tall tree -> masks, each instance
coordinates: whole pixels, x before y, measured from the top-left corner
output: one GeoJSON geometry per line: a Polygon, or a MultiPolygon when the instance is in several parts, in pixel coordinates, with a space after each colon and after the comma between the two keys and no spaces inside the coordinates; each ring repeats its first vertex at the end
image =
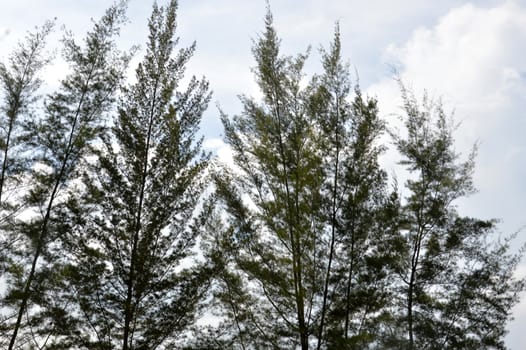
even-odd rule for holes
{"type": "Polygon", "coordinates": [[[245,318],[257,331],[258,347],[279,347],[308,349],[312,330],[315,296],[319,290],[319,269],[317,263],[318,246],[316,242],[319,220],[318,216],[320,203],[320,160],[314,142],[312,120],[308,113],[307,90],[301,88],[302,71],[306,56],[284,57],[279,54],[279,41],[273,26],[270,10],[265,19],[265,31],[252,50],[257,63],[254,72],[263,96],[261,103],[247,97],[241,97],[244,108],[243,114],[232,119],[222,116],[226,140],[233,149],[236,165],[242,173],[241,179],[228,179],[232,184],[221,184],[217,186],[223,190],[225,205],[232,218],[230,231],[235,244],[233,261],[236,265],[238,278],[251,282],[248,291],[258,303],[258,313],[245,318]]]}
{"type": "MultiPolygon", "coordinates": [[[[32,117],[34,104],[38,98],[36,94],[42,83],[39,75],[44,66],[49,62],[50,58],[44,51],[47,37],[53,26],[53,22],[47,22],[33,33],[28,34],[25,42],[20,42],[14,51],[10,56],[8,66],[0,62],[0,80],[2,96],[2,101],[0,117],[0,149],[1,157],[0,184],[0,226],[6,225],[24,208],[19,193],[25,176],[31,165],[28,137],[30,132],[25,126],[26,122],[32,117]]],[[[7,234],[1,236],[0,251],[0,271],[4,270],[4,262],[12,246],[17,240],[7,234]]]]}
{"type": "Polygon", "coordinates": [[[319,319],[317,348],[324,346],[335,348],[363,348],[374,340],[379,322],[378,316],[387,299],[387,280],[390,263],[389,253],[393,229],[396,225],[396,197],[387,197],[386,174],[381,168],[378,159],[385,148],[378,143],[385,125],[379,117],[376,99],[363,98],[359,86],[355,86],[353,98],[348,66],[342,61],[340,35],[337,27],[334,40],[328,52],[322,51],[324,74],[317,78],[311,104],[312,112],[316,117],[319,142],[319,151],[322,162],[322,175],[324,183],[322,190],[323,199],[322,214],[325,229],[320,235],[320,244],[327,247],[325,256],[319,257],[325,272],[319,319]]]}
{"type": "Polygon", "coordinates": [[[31,209],[14,229],[25,236],[25,243],[20,252],[21,259],[16,267],[11,270],[10,282],[4,302],[12,306],[15,313],[15,323],[10,329],[9,350],[27,342],[31,338],[38,343],[38,336],[43,336],[42,342],[47,342],[50,334],[57,335],[66,333],[70,330],[67,326],[67,311],[56,304],[49,285],[57,272],[46,263],[60,260],[63,252],[57,251],[59,239],[67,233],[68,226],[61,209],[67,201],[66,189],[73,185],[81,161],[88,153],[92,142],[101,130],[103,117],[112,105],[114,94],[120,83],[128,57],[117,53],[113,39],[119,30],[119,25],[124,21],[125,1],[111,7],[86,37],[85,48],[81,48],[70,36],[64,39],[64,57],[71,67],[71,71],[61,84],[60,90],[47,98],[42,118],[33,122],[36,133],[34,141],[37,157],[37,165],[32,168],[30,188],[23,199],[31,209]],[[37,320],[43,326],[41,335],[36,326],[37,320]]]}
{"type": "Polygon", "coordinates": [[[338,29],[329,52],[322,51],[323,74],[315,77],[309,86],[299,89],[305,55],[295,59],[280,57],[278,42],[269,13],[266,19],[266,31],[254,48],[257,64],[256,75],[265,99],[262,104],[244,97],[245,113],[231,120],[223,116],[227,140],[234,150],[236,165],[242,176],[221,177],[217,184],[218,193],[230,215],[227,231],[234,241],[225,242],[226,249],[234,258],[224,265],[234,264],[237,268],[222,281],[225,292],[219,296],[226,302],[240,348],[251,348],[247,337],[260,339],[257,344],[278,347],[291,346],[297,341],[303,350],[317,337],[317,347],[360,348],[372,341],[380,323],[380,310],[387,302],[388,268],[380,262],[389,258],[390,244],[394,231],[398,202],[396,196],[387,198],[386,175],[377,161],[384,148],[377,144],[383,129],[375,99],[364,99],[359,88],[352,89],[347,65],[342,62],[340,37],[338,29]],[[258,296],[257,288],[242,288],[244,278],[256,281],[261,289],[258,296]],[[277,317],[284,322],[274,329],[268,326],[271,319],[277,317]],[[258,302],[261,298],[269,300],[268,309],[264,309],[258,302]],[[244,312],[247,308],[256,312],[244,312]]]}
{"type": "Polygon", "coordinates": [[[192,77],[185,90],[177,91],[184,74],[185,68],[195,49],[195,44],[174,53],[179,40],[175,35],[177,2],[173,0],[165,7],[154,6],[148,25],[149,33],[145,57],[136,70],[136,83],[125,89],[111,133],[105,140],[92,170],[86,174],[87,197],[83,207],[91,214],[74,239],[77,261],[71,267],[72,284],[78,298],[85,336],[83,342],[89,349],[141,349],[172,348],[188,326],[193,324],[198,302],[207,289],[213,270],[207,263],[199,264],[192,260],[201,229],[208,216],[209,206],[200,201],[205,186],[204,177],[209,156],[201,151],[201,140],[198,136],[199,123],[211,97],[206,80],[192,77]]]}
{"type": "Polygon", "coordinates": [[[337,247],[337,238],[339,226],[338,221],[343,193],[341,193],[342,185],[342,164],[348,154],[347,139],[348,134],[347,129],[351,116],[347,98],[351,90],[348,71],[347,67],[342,63],[341,54],[341,46],[339,29],[337,26],[334,40],[329,53],[323,52],[323,65],[325,73],[321,78],[321,83],[311,105],[314,114],[319,118],[321,145],[321,157],[326,161],[323,168],[327,195],[325,201],[326,220],[329,228],[327,264],[324,281],[318,338],[317,349],[321,348],[325,329],[326,316],[329,305],[329,287],[334,267],[334,263],[337,247]]]}
{"type": "Polygon", "coordinates": [[[465,162],[459,161],[459,156],[454,150],[453,125],[440,104],[425,96],[420,106],[413,94],[402,86],[402,95],[404,103],[406,137],[395,136],[395,142],[412,177],[407,182],[408,195],[403,212],[405,224],[400,234],[405,241],[406,251],[402,265],[405,272],[401,274],[402,285],[399,303],[406,308],[399,311],[405,334],[398,343],[405,349],[474,349],[489,348],[504,349],[505,321],[509,318],[511,308],[518,300],[519,293],[524,290],[524,280],[516,280],[513,275],[521,256],[510,254],[508,242],[496,242],[489,236],[494,230],[494,222],[460,216],[455,209],[454,201],[473,192],[472,174],[474,167],[474,151],[465,162]]]}

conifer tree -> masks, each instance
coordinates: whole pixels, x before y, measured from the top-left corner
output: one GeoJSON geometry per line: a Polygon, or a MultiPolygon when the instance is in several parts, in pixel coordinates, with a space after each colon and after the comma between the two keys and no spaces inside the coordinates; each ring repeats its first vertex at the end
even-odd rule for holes
{"type": "Polygon", "coordinates": [[[87,35],[84,48],[76,44],[72,37],[66,36],[64,40],[64,58],[70,65],[71,71],[62,82],[59,90],[47,97],[42,117],[32,121],[31,129],[36,130],[32,141],[37,164],[31,168],[31,186],[22,199],[30,209],[25,218],[12,227],[15,233],[21,235],[24,241],[18,248],[19,261],[10,270],[8,290],[3,302],[13,310],[13,317],[5,320],[9,334],[8,350],[19,347],[31,341],[39,348],[72,331],[73,322],[67,321],[73,317],[67,310],[67,305],[60,303],[61,289],[53,286],[60,281],[60,269],[52,268],[50,264],[61,261],[64,253],[60,248],[60,241],[67,233],[73,223],[69,221],[63,210],[68,202],[68,188],[74,185],[81,162],[89,152],[91,143],[101,131],[105,114],[112,105],[114,94],[120,83],[128,57],[117,52],[113,40],[124,18],[125,1],[109,8],[101,19],[87,35]]]}
{"type": "MultiPolygon", "coordinates": [[[[25,41],[19,43],[14,52],[10,55],[8,66],[0,62],[0,79],[2,95],[2,102],[0,118],[0,150],[1,154],[0,187],[0,227],[12,223],[13,219],[24,208],[19,194],[24,178],[32,163],[29,154],[29,142],[28,138],[30,131],[25,127],[27,122],[33,115],[33,107],[38,98],[36,94],[42,82],[39,76],[42,69],[50,60],[44,51],[47,37],[53,26],[53,22],[47,22],[33,33],[29,33],[25,41]]],[[[0,271],[4,271],[4,264],[13,245],[18,240],[7,233],[1,236],[0,251],[0,271]]]]}
{"type": "Polygon", "coordinates": [[[257,308],[243,318],[250,324],[242,329],[254,330],[252,347],[261,348],[267,347],[308,349],[313,323],[315,295],[319,290],[319,268],[317,261],[319,247],[316,243],[316,236],[319,230],[320,182],[320,160],[316,149],[312,119],[308,116],[308,91],[300,87],[306,55],[295,57],[284,57],[280,55],[278,38],[274,29],[270,11],[265,18],[265,32],[255,44],[253,50],[257,65],[254,72],[263,96],[262,103],[247,97],[241,97],[244,107],[243,114],[232,119],[222,116],[226,140],[233,149],[236,165],[244,175],[239,179],[230,178],[217,186],[221,191],[226,207],[232,218],[230,230],[232,236],[236,279],[241,279],[249,296],[243,300],[253,300],[257,308]]]}
{"type": "Polygon", "coordinates": [[[105,139],[92,170],[86,173],[87,197],[81,207],[91,214],[74,239],[77,262],[71,265],[72,284],[78,299],[78,307],[82,316],[83,332],[78,342],[91,349],[140,349],[173,348],[189,326],[193,325],[198,303],[209,285],[213,269],[209,264],[193,261],[200,232],[209,215],[209,206],[200,202],[205,187],[204,176],[209,157],[201,151],[201,140],[198,136],[199,124],[211,96],[207,80],[191,77],[187,89],[178,89],[186,66],[195,49],[195,44],[175,52],[179,39],[175,36],[177,2],[173,0],[165,7],[154,6],[149,22],[149,35],[144,58],[136,70],[136,83],[124,89],[111,132],[105,139]]]}
{"type": "Polygon", "coordinates": [[[343,63],[339,31],[337,27],[334,40],[328,52],[322,51],[323,74],[315,80],[316,91],[311,102],[312,113],[316,117],[320,138],[318,151],[322,160],[322,174],[324,181],[322,214],[325,230],[320,236],[320,245],[326,246],[325,256],[319,258],[325,269],[324,284],[319,319],[317,348],[325,347],[344,349],[363,348],[375,339],[378,329],[380,311],[387,301],[387,278],[389,274],[389,241],[396,223],[396,197],[387,197],[386,174],[380,167],[378,158],[384,149],[377,140],[385,128],[380,118],[376,100],[363,97],[358,85],[354,89],[354,97],[350,96],[352,89],[347,65],[343,63]]]}
{"type": "Polygon", "coordinates": [[[324,73],[321,77],[317,93],[313,99],[311,106],[313,113],[318,119],[321,149],[319,151],[321,157],[324,161],[323,167],[325,182],[324,191],[327,195],[324,202],[323,208],[326,212],[325,219],[327,223],[329,234],[326,244],[328,245],[325,277],[323,281],[322,303],[320,313],[320,322],[318,336],[317,349],[321,348],[329,302],[329,293],[330,283],[333,273],[338,238],[337,237],[340,226],[338,222],[343,195],[342,191],[342,164],[348,154],[347,139],[348,134],[347,130],[351,116],[349,104],[347,100],[350,90],[350,84],[348,71],[341,59],[341,45],[339,31],[337,26],[334,41],[329,52],[323,52],[323,63],[324,73]]]}
{"type": "Polygon", "coordinates": [[[232,264],[238,268],[226,273],[221,282],[224,292],[218,295],[224,302],[233,326],[231,330],[240,348],[255,346],[287,347],[296,344],[306,350],[317,337],[316,347],[360,348],[371,342],[379,328],[381,308],[387,303],[388,264],[382,265],[391,250],[389,242],[394,231],[398,202],[396,196],[387,198],[386,173],[379,168],[378,157],[384,149],[376,144],[383,129],[375,99],[363,99],[359,87],[352,89],[347,65],[342,62],[338,29],[329,52],[322,51],[324,74],[317,76],[306,89],[299,89],[305,55],[295,59],[280,57],[278,42],[269,13],[266,19],[266,31],[253,50],[257,61],[256,76],[264,95],[263,104],[244,97],[245,113],[231,120],[223,116],[227,140],[234,150],[236,164],[243,176],[222,177],[217,183],[217,192],[230,216],[226,231],[231,240],[223,239],[223,250],[233,259],[224,265],[232,264]],[[291,290],[300,274],[304,299],[299,299],[291,290]],[[269,320],[277,318],[285,322],[278,327],[269,320]],[[269,300],[269,309],[262,308],[261,298],[269,300]],[[257,281],[260,291],[253,287],[249,281],[257,281]],[[259,340],[252,344],[247,338],[259,340]],[[301,302],[306,303],[302,314],[301,302]],[[350,102],[352,90],[355,100],[350,102]]]}
{"type": "Polygon", "coordinates": [[[524,290],[524,281],[513,276],[521,255],[509,254],[509,240],[500,243],[490,236],[495,230],[495,221],[459,216],[453,201],[474,192],[472,177],[474,166],[474,151],[465,162],[459,162],[459,155],[454,151],[453,125],[440,104],[425,96],[420,106],[413,94],[402,86],[402,95],[404,103],[406,137],[395,136],[395,142],[403,158],[402,162],[413,175],[407,182],[408,195],[403,210],[403,227],[399,235],[405,242],[406,249],[401,266],[401,288],[399,317],[403,326],[392,343],[403,349],[505,349],[503,337],[512,306],[518,302],[519,293],[524,290]]]}

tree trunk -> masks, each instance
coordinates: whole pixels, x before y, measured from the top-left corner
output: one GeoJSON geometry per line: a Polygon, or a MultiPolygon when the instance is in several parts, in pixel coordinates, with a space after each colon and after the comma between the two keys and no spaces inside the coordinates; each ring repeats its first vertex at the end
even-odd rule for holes
{"type": "Polygon", "coordinates": [[[133,311],[134,307],[132,306],[133,290],[134,283],[136,278],[135,273],[139,236],[141,230],[142,212],[144,201],[146,180],[148,169],[148,156],[150,149],[150,143],[153,124],[154,112],[158,85],[158,81],[156,80],[153,93],[147,133],[145,143],[145,148],[143,164],[143,170],[140,187],[138,210],[136,220],[136,226],[133,239],[133,244],[131,253],[130,270],[128,281],[128,286],[127,295],[125,303],[125,320],[123,338],[123,350],[129,350],[128,343],[130,340],[131,322],[133,318],[133,311]]]}

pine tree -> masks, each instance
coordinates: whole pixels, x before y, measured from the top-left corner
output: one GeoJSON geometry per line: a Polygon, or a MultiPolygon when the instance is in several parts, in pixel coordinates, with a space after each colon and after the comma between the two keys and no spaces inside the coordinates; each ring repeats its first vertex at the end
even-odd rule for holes
{"type": "Polygon", "coordinates": [[[296,59],[280,57],[277,37],[269,13],[266,19],[266,31],[253,50],[257,61],[256,76],[264,95],[264,102],[260,104],[244,97],[244,114],[231,120],[223,116],[226,138],[234,151],[236,164],[242,176],[221,176],[217,184],[218,194],[230,216],[226,236],[222,238],[223,249],[233,257],[224,265],[237,267],[227,272],[222,282],[223,292],[219,296],[225,303],[232,326],[230,330],[234,334],[240,348],[255,346],[286,347],[298,344],[306,350],[311,340],[317,338],[317,347],[360,348],[373,341],[383,317],[382,308],[387,304],[390,261],[394,259],[390,243],[395,240],[398,203],[396,196],[387,197],[386,174],[379,166],[378,158],[384,148],[377,144],[384,127],[378,115],[376,100],[363,98],[359,88],[352,89],[347,65],[342,64],[340,39],[338,29],[329,52],[322,51],[323,75],[315,77],[305,89],[299,89],[305,55],[296,59]],[[270,303],[267,310],[259,302],[262,298],[270,303]],[[283,320],[283,325],[272,324],[271,318],[283,320]],[[300,281],[303,294],[294,294],[300,281]],[[254,280],[261,291],[251,285],[254,280]],[[246,338],[259,339],[252,343],[246,338]]]}
{"type": "Polygon", "coordinates": [[[474,192],[472,177],[474,166],[474,151],[465,162],[459,162],[459,155],[454,151],[453,124],[444,111],[441,105],[425,96],[421,106],[414,95],[402,86],[405,116],[404,120],[407,133],[405,137],[396,136],[395,141],[408,169],[414,175],[406,182],[409,193],[403,209],[403,228],[399,235],[405,240],[406,252],[403,258],[401,279],[402,283],[399,314],[406,336],[399,333],[398,347],[410,349],[428,348],[433,349],[505,349],[503,337],[512,306],[518,302],[519,293],[524,290],[524,280],[516,280],[513,275],[521,256],[508,253],[510,241],[496,242],[491,235],[495,230],[495,222],[459,216],[453,201],[474,192]]]}
{"type": "Polygon", "coordinates": [[[145,57],[136,70],[136,83],[126,88],[120,101],[112,132],[106,138],[92,170],[86,173],[87,197],[81,207],[91,214],[74,239],[77,262],[71,266],[71,276],[84,326],[81,340],[76,340],[91,349],[140,349],[173,348],[193,323],[198,304],[207,289],[214,270],[207,262],[199,263],[193,260],[201,231],[209,215],[210,207],[200,201],[205,187],[204,178],[209,156],[203,153],[198,135],[200,121],[210,99],[207,81],[191,77],[186,90],[178,90],[185,68],[195,49],[195,44],[174,53],[179,39],[175,37],[177,1],[173,0],[165,7],[154,6],[149,22],[149,34],[145,57]]]}
{"type": "Polygon", "coordinates": [[[46,98],[43,116],[32,123],[31,130],[36,130],[33,141],[37,162],[31,169],[31,186],[23,198],[28,207],[25,218],[12,227],[15,233],[21,235],[24,241],[19,250],[19,260],[10,272],[8,290],[3,302],[13,309],[15,321],[13,325],[8,327],[10,338],[8,348],[13,349],[30,341],[41,347],[59,337],[72,331],[68,320],[74,315],[68,314],[66,305],[60,303],[61,289],[54,284],[60,282],[60,271],[49,264],[61,261],[64,252],[60,248],[60,241],[74,223],[68,222],[63,210],[68,201],[68,189],[73,186],[83,159],[88,155],[91,143],[101,130],[103,117],[112,105],[114,94],[122,79],[127,57],[117,53],[113,39],[124,19],[125,3],[123,2],[109,8],[106,13],[87,36],[84,50],[68,35],[64,40],[64,56],[72,70],[61,84],[60,90],[46,98]]]}
{"type": "MultiPolygon", "coordinates": [[[[19,194],[24,178],[32,163],[28,152],[28,135],[31,131],[26,128],[27,123],[33,116],[33,107],[38,98],[36,94],[42,82],[39,76],[40,72],[50,60],[44,51],[47,37],[53,27],[53,22],[47,22],[33,33],[29,33],[25,41],[19,43],[15,50],[10,56],[8,66],[0,62],[0,78],[3,100],[0,117],[0,150],[2,157],[0,179],[0,226],[9,225],[24,207],[19,194]]],[[[0,251],[0,271],[4,271],[9,252],[16,241],[11,235],[7,234],[1,236],[0,251]]]]}
{"type": "Polygon", "coordinates": [[[350,107],[347,101],[347,97],[350,92],[350,85],[348,69],[341,61],[341,46],[339,29],[337,26],[334,40],[329,53],[323,52],[323,65],[325,73],[321,78],[321,82],[312,104],[313,114],[319,118],[319,129],[322,148],[320,157],[325,160],[323,168],[326,180],[325,191],[328,195],[324,202],[324,208],[326,212],[326,219],[330,233],[328,239],[328,253],[321,307],[317,349],[320,350],[324,336],[326,317],[329,305],[329,293],[330,281],[333,275],[334,263],[337,247],[339,225],[338,221],[340,212],[342,195],[342,166],[349,149],[346,145],[348,137],[347,129],[351,117],[350,112],[350,107]]]}
{"type": "Polygon", "coordinates": [[[396,212],[397,199],[387,197],[386,174],[380,167],[378,158],[384,149],[378,140],[384,129],[384,123],[380,120],[376,99],[364,98],[358,85],[354,89],[354,96],[352,100],[348,65],[342,63],[340,35],[337,27],[334,40],[328,52],[322,51],[324,74],[317,79],[316,90],[312,100],[312,113],[316,116],[320,139],[318,152],[323,160],[322,166],[324,183],[323,192],[323,214],[326,234],[321,236],[320,244],[327,247],[325,255],[321,259],[325,269],[324,285],[321,305],[317,349],[324,345],[330,348],[363,348],[374,340],[380,320],[381,311],[388,299],[387,287],[390,262],[389,254],[392,231],[397,218],[389,210],[396,212]]]}
{"type": "Polygon", "coordinates": [[[251,310],[251,314],[243,316],[248,325],[242,328],[246,330],[254,330],[252,347],[292,348],[299,345],[302,349],[308,349],[313,322],[315,296],[319,291],[318,247],[315,242],[319,228],[320,161],[314,142],[312,121],[308,113],[308,92],[300,87],[306,55],[295,57],[282,57],[279,52],[279,41],[273,26],[271,15],[268,11],[265,21],[265,32],[255,44],[253,50],[257,65],[254,72],[263,96],[262,104],[247,97],[241,97],[244,108],[243,114],[232,119],[222,116],[226,139],[234,151],[236,165],[243,174],[239,179],[222,177],[223,183],[217,184],[231,218],[229,231],[234,245],[232,262],[236,267],[233,272],[248,294],[243,300],[252,300],[257,309],[251,310]]]}

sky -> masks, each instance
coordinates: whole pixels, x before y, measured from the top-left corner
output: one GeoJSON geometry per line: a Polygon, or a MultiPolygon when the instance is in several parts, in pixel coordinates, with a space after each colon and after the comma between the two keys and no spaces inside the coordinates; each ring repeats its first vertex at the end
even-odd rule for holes
{"type": "MultiPolygon", "coordinates": [[[[479,147],[474,180],[479,192],[457,203],[460,213],[486,219],[495,218],[501,220],[496,235],[506,236],[526,225],[526,136],[526,18],[526,0],[505,1],[419,0],[270,0],[275,26],[282,41],[282,52],[293,55],[312,48],[306,71],[313,72],[319,68],[319,48],[328,46],[333,37],[335,22],[339,23],[344,56],[351,65],[354,78],[368,95],[378,98],[381,116],[394,128],[399,123],[396,116],[401,113],[400,94],[393,75],[395,69],[404,81],[418,94],[426,89],[431,96],[442,99],[445,109],[452,112],[460,125],[456,133],[456,149],[466,155],[473,144],[478,143],[479,147]]],[[[213,101],[202,122],[205,146],[228,161],[229,151],[221,138],[222,129],[216,104],[228,114],[240,113],[239,94],[259,96],[250,68],[254,66],[251,50],[252,43],[262,31],[266,5],[265,0],[179,0],[178,31],[182,47],[197,41],[197,49],[188,67],[188,74],[207,77],[214,92],[213,101]]],[[[50,46],[59,41],[62,25],[80,37],[91,27],[90,18],[99,18],[111,0],[2,0],[0,15],[0,60],[5,61],[11,49],[27,32],[48,19],[57,18],[57,29],[50,39],[50,46]]],[[[127,49],[136,44],[143,45],[147,36],[146,25],[152,2],[148,0],[130,0],[128,13],[129,23],[122,29],[119,47],[127,49]]],[[[511,350],[522,350],[526,341],[526,295],[525,300],[514,309],[515,320],[509,324],[506,342],[511,350]]],[[[57,52],[57,63],[49,67],[42,75],[51,90],[66,70],[57,52]]],[[[522,230],[514,241],[515,249],[526,241],[526,230],[522,230]]],[[[395,171],[396,167],[388,153],[384,162],[395,171]]],[[[526,275],[526,260],[520,267],[518,274],[526,275]]],[[[141,58],[139,54],[133,64],[141,58]]]]}

